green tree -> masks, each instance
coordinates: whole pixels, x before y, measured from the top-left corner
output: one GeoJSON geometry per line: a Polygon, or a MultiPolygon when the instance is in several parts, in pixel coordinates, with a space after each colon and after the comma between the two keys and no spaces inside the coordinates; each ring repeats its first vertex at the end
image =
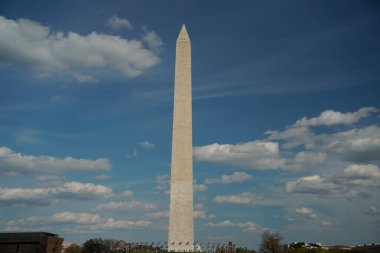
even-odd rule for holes
{"type": "Polygon", "coordinates": [[[236,253],[257,253],[256,251],[252,249],[242,248],[238,247],[237,249],[236,247],[236,253]]]}
{"type": "Polygon", "coordinates": [[[113,251],[114,249],[115,243],[116,241],[111,239],[107,239],[95,238],[94,239],[90,239],[86,241],[83,245],[83,248],[82,253],[109,253],[113,251]]]}
{"type": "Polygon", "coordinates": [[[258,250],[262,253],[281,253],[283,250],[283,248],[281,244],[281,241],[283,238],[281,234],[277,232],[273,233],[268,230],[266,232],[265,230],[261,237],[261,241],[260,250],[258,250]]]}

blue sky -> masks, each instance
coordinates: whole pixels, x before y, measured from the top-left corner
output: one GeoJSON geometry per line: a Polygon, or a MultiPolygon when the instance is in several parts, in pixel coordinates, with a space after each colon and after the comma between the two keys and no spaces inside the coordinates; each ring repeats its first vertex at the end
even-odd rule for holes
{"type": "Polygon", "coordinates": [[[0,2],[0,231],[20,231],[39,230],[57,233],[69,241],[81,243],[92,237],[123,239],[129,241],[167,241],[167,235],[175,49],[176,38],[183,23],[187,25],[192,45],[194,175],[195,179],[195,236],[197,241],[234,242],[240,246],[258,248],[261,233],[267,229],[281,232],[285,242],[300,241],[328,244],[358,244],[378,241],[380,222],[380,87],[380,53],[379,4],[375,1],[194,1],[20,1],[0,2]]]}

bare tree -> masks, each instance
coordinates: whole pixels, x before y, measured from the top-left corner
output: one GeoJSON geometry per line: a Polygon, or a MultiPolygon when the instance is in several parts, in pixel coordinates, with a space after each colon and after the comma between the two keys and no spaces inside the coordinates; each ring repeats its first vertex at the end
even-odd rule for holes
{"type": "Polygon", "coordinates": [[[262,234],[261,239],[260,252],[263,253],[281,253],[282,251],[281,241],[283,238],[281,234],[277,232],[273,233],[271,231],[267,230],[262,234]]]}

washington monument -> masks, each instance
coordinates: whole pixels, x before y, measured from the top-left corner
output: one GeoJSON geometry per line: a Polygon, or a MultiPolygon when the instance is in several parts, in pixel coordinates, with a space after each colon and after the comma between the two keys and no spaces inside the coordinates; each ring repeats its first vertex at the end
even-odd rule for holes
{"type": "Polygon", "coordinates": [[[179,252],[190,251],[194,251],[193,198],[193,177],[192,154],[192,94],[191,87],[192,83],[191,78],[191,43],[185,25],[183,25],[176,42],[175,78],[174,93],[174,104],[173,123],[172,146],[171,174],[170,193],[169,235],[168,244],[168,251],[175,251],[179,252]]]}

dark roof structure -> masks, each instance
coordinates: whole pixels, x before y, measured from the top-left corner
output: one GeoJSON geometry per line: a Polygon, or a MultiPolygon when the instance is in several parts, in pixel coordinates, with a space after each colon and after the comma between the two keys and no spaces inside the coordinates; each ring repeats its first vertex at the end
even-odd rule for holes
{"type": "Polygon", "coordinates": [[[61,253],[62,249],[63,238],[61,238],[56,234],[45,232],[23,232],[19,233],[0,233],[0,252],[3,253],[61,253]]]}

